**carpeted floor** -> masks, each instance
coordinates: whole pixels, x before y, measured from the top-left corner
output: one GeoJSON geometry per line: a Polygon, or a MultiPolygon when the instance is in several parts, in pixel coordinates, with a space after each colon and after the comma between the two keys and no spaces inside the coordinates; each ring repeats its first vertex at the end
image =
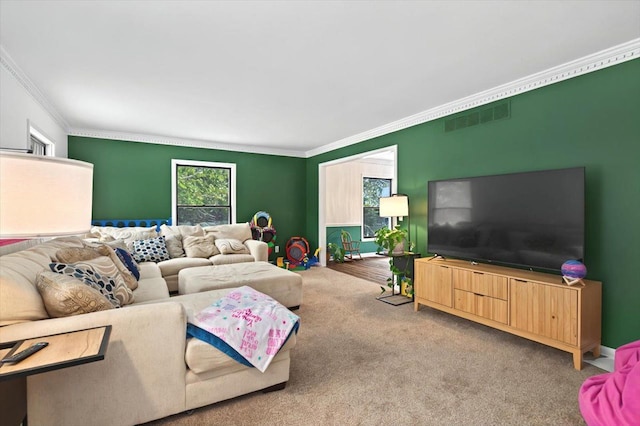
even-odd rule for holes
{"type": "Polygon", "coordinates": [[[380,285],[325,268],[315,267],[299,273],[303,276],[304,300],[299,312],[301,323],[297,344],[293,350],[289,384],[284,390],[267,394],[255,393],[195,410],[192,414],[180,414],[152,423],[159,425],[583,425],[576,397],[580,386],[588,376],[603,373],[600,369],[586,364],[582,371],[573,370],[571,355],[527,340],[424,307],[415,313],[411,304],[394,307],[376,300],[380,285]]]}

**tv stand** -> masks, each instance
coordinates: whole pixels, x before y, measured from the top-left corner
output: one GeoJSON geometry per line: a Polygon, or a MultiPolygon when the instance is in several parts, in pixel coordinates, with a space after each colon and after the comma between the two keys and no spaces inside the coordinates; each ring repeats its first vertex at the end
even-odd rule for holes
{"type": "Polygon", "coordinates": [[[570,286],[564,283],[560,276],[486,264],[472,264],[466,260],[424,258],[414,260],[414,310],[419,311],[421,305],[427,306],[568,352],[572,353],[574,369],[582,369],[582,357],[585,352],[592,352],[595,357],[600,356],[601,332],[601,281],[583,280],[585,286],[570,286]]]}

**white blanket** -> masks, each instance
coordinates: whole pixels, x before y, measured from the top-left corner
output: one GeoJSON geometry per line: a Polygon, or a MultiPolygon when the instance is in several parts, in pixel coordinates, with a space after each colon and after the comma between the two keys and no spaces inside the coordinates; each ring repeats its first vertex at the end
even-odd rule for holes
{"type": "Polygon", "coordinates": [[[233,291],[196,314],[188,327],[188,334],[211,344],[234,358],[234,351],[262,372],[266,370],[272,360],[287,340],[292,332],[297,330],[299,326],[299,317],[270,297],[247,286],[243,286],[233,291]],[[234,349],[229,352],[228,347],[234,349]]]}

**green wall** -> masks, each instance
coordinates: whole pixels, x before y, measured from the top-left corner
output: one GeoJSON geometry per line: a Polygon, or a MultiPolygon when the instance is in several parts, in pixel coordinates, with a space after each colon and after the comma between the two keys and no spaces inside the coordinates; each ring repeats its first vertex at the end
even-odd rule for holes
{"type": "Polygon", "coordinates": [[[177,159],[236,163],[237,222],[249,222],[257,211],[266,211],[271,215],[277,234],[276,244],[282,249],[290,236],[303,235],[305,228],[304,204],[301,200],[304,192],[305,159],[298,158],[186,147],[89,138],[69,136],[69,157],[89,162],[94,164],[93,219],[124,219],[167,218],[171,216],[171,159],[177,159]]]}
{"type": "MultiPolygon", "coordinates": [[[[326,227],[326,244],[333,242],[341,246],[341,238],[340,233],[342,229],[349,232],[353,240],[360,240],[362,230],[360,226],[346,226],[342,227],[326,227]]],[[[371,241],[362,241],[360,245],[360,253],[376,253],[378,250],[378,246],[375,242],[371,241]]]]}
{"type": "Polygon", "coordinates": [[[170,160],[174,158],[237,163],[238,221],[248,221],[257,210],[269,211],[278,232],[278,244],[283,248],[290,235],[306,236],[312,248],[318,247],[318,167],[320,163],[392,145],[398,145],[398,192],[411,196],[411,232],[417,251],[426,254],[426,213],[427,181],[437,179],[580,166],[586,166],[586,249],[585,262],[589,271],[588,278],[603,281],[603,344],[613,348],[640,338],[640,283],[634,262],[640,258],[640,118],[640,59],[631,61],[518,95],[510,98],[511,118],[444,133],[444,119],[436,120],[307,159],[75,137],[69,137],[69,157],[94,163],[94,219],[170,217],[170,160]]]}
{"type": "Polygon", "coordinates": [[[510,98],[511,114],[509,118],[445,133],[443,118],[310,158],[307,162],[307,214],[306,233],[317,246],[318,210],[318,167],[320,163],[392,145],[398,144],[398,192],[411,196],[411,224],[417,252],[426,253],[427,181],[437,179],[581,166],[586,166],[586,246],[585,263],[588,268],[588,278],[603,281],[603,345],[615,347],[640,338],[640,279],[635,262],[640,260],[640,93],[640,59],[631,61],[518,95],[510,98]]]}

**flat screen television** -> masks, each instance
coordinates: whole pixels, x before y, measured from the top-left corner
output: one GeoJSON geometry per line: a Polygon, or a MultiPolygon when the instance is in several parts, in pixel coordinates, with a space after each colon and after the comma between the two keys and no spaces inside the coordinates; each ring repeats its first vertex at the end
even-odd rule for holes
{"type": "Polygon", "coordinates": [[[428,252],[442,256],[530,269],[558,272],[565,261],[572,259],[583,260],[584,254],[585,168],[572,168],[432,181],[428,181],[428,252]]]}

